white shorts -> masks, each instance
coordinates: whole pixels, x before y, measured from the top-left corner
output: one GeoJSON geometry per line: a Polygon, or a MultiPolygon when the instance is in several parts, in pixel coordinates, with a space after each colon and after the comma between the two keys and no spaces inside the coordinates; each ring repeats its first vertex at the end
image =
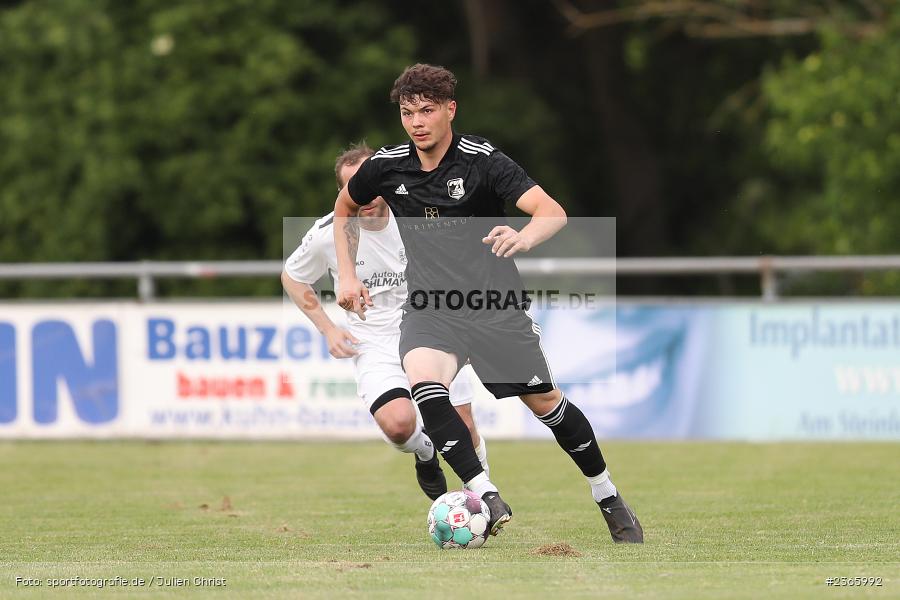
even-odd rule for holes
{"type": "MultiPolygon", "coordinates": [[[[398,396],[390,393],[390,398],[383,397],[390,392],[399,389],[405,390],[405,396],[410,397],[410,388],[408,379],[402,368],[399,356],[399,334],[381,339],[378,343],[362,342],[357,346],[358,353],[353,359],[356,371],[357,393],[371,413],[378,408],[386,401],[398,396]]],[[[449,389],[451,404],[455,406],[470,404],[475,396],[470,377],[474,375],[471,365],[465,365],[453,380],[449,389]]]]}

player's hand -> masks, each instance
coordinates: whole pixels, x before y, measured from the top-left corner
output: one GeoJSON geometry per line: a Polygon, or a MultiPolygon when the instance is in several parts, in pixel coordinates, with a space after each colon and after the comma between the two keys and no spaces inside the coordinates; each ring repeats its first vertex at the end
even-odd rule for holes
{"type": "Polygon", "coordinates": [[[325,335],[330,354],[334,357],[340,359],[345,358],[349,358],[359,353],[354,347],[355,344],[359,344],[359,340],[343,328],[336,326],[325,332],[325,335]]]}
{"type": "Polygon", "coordinates": [[[503,258],[510,257],[519,252],[528,252],[531,248],[531,244],[529,240],[518,231],[508,226],[495,226],[487,236],[483,238],[483,243],[492,245],[491,250],[493,254],[503,258]]]}
{"type": "Polygon", "coordinates": [[[338,305],[348,311],[356,313],[364,321],[367,308],[374,305],[369,295],[368,289],[364,286],[362,282],[355,278],[345,282],[342,277],[337,300],[338,305]]]}

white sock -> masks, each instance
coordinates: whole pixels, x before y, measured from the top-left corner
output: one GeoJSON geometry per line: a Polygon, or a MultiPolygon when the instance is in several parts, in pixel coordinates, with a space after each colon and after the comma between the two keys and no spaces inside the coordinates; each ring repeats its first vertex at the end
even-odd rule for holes
{"type": "Polygon", "coordinates": [[[479,444],[475,449],[476,454],[484,470],[485,474],[489,477],[489,467],[487,459],[487,452],[486,441],[483,436],[480,436],[480,440],[479,444]]]}
{"type": "Polygon", "coordinates": [[[421,461],[429,461],[434,455],[434,450],[433,443],[420,426],[404,444],[392,444],[400,451],[408,453],[415,453],[421,461]]]}
{"type": "Polygon", "coordinates": [[[491,491],[496,492],[498,491],[497,487],[490,481],[486,473],[482,472],[464,484],[465,488],[470,490],[480,497],[486,493],[491,491]]]}
{"type": "Polygon", "coordinates": [[[617,495],[617,490],[610,478],[608,470],[604,470],[601,474],[593,477],[586,477],[591,487],[592,495],[595,501],[599,502],[606,498],[617,495]]]}

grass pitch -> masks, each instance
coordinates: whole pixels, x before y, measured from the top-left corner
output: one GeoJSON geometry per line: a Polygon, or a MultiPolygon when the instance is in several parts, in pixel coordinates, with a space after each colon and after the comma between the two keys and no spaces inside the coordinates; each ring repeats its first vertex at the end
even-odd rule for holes
{"type": "MultiPolygon", "coordinates": [[[[595,598],[789,598],[900,597],[900,444],[607,443],[603,446],[615,481],[644,524],[647,542],[641,546],[614,546],[580,472],[552,442],[488,442],[492,474],[516,514],[503,533],[476,551],[440,551],[429,539],[424,521],[430,504],[415,484],[412,458],[379,443],[258,443],[0,442],[0,597],[244,597],[508,598],[516,597],[595,598]],[[826,586],[829,577],[881,577],[881,587],[826,586]],[[93,587],[84,580],[144,578],[144,585],[93,587]],[[568,543],[578,556],[564,552],[538,553],[540,546],[568,543]],[[67,587],[49,588],[53,578],[71,580],[67,587]]],[[[448,473],[452,489],[460,483],[448,473]]]]}

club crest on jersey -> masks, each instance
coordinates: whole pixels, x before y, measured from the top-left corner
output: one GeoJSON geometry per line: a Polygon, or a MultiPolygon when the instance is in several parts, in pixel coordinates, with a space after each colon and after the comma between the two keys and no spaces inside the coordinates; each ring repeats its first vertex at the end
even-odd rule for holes
{"type": "Polygon", "coordinates": [[[451,198],[458,199],[465,195],[464,183],[462,178],[456,178],[448,181],[447,184],[448,189],[448,193],[451,198]]]}
{"type": "Polygon", "coordinates": [[[425,207],[424,210],[426,219],[436,219],[439,217],[438,208],[436,207],[425,207]]]}

